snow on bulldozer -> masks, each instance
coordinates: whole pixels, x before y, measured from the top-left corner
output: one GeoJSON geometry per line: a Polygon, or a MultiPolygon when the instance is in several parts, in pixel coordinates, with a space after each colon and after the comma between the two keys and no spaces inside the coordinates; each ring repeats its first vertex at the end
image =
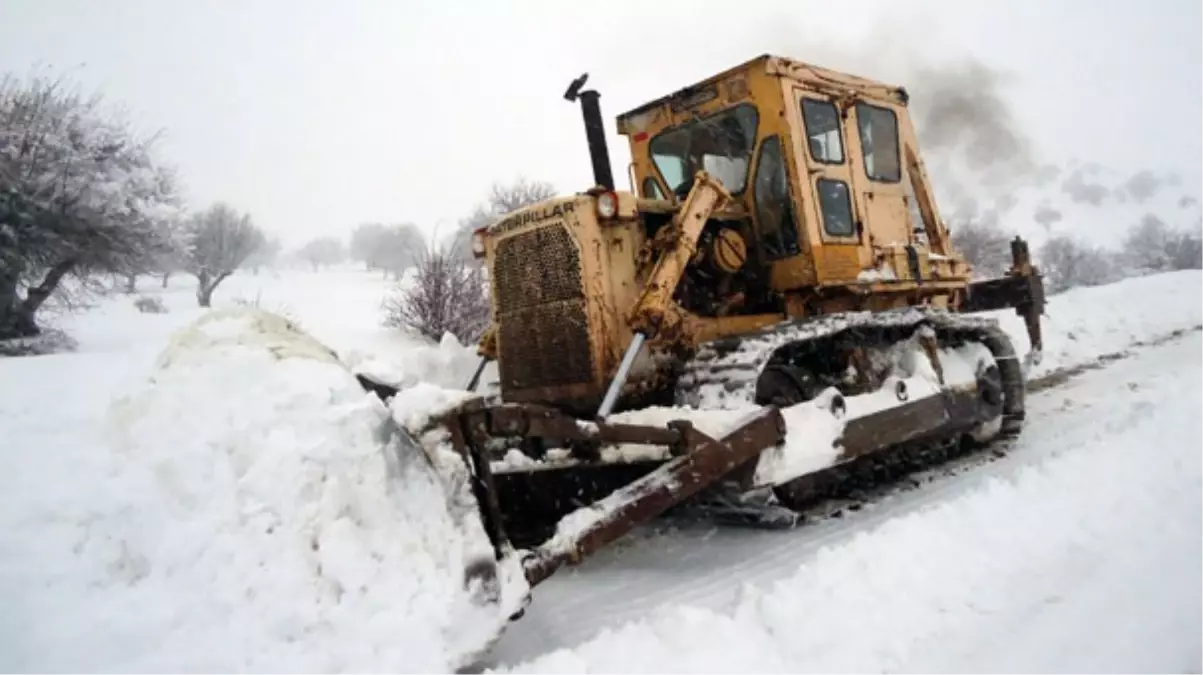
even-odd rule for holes
{"type": "MultiPolygon", "coordinates": [[[[904,89],[767,54],[622,114],[616,125],[631,147],[630,190],[615,189],[597,91],[584,90],[586,75],[572,82],[564,97],[581,105],[595,185],[586,191],[525,207],[473,233],[473,252],[488,271],[493,322],[480,341],[481,366],[464,396],[404,423],[414,443],[439,467],[468,511],[479,516],[498,560],[519,560],[531,586],[666,512],[685,503],[737,504],[765,514],[798,513],[808,504],[948,458],[955,448],[985,445],[1020,433],[1024,418],[1024,358],[994,320],[978,312],[1012,308],[1026,321],[1031,357],[1040,355],[1044,287],[1023,240],[1012,241],[1013,266],[1002,278],[973,281],[971,265],[952,247],[924,168],[904,89]],[[478,393],[481,369],[496,361],[497,390],[478,393]]],[[[384,398],[424,396],[360,378],[384,398]]]]}

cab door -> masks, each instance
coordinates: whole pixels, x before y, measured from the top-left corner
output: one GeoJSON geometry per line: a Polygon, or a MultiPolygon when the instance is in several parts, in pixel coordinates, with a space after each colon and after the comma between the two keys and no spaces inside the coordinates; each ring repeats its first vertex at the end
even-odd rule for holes
{"type": "Polygon", "coordinates": [[[854,190],[854,179],[845,137],[843,119],[838,106],[831,98],[794,87],[790,112],[801,125],[802,132],[795,144],[796,165],[805,191],[803,209],[807,216],[807,228],[818,285],[854,282],[862,269],[862,218],[854,190]]]}
{"type": "Polygon", "coordinates": [[[912,220],[901,157],[897,113],[891,107],[859,100],[849,108],[849,134],[855,134],[848,146],[855,154],[854,186],[856,200],[862,205],[866,235],[876,247],[908,246],[913,243],[912,220]]]}

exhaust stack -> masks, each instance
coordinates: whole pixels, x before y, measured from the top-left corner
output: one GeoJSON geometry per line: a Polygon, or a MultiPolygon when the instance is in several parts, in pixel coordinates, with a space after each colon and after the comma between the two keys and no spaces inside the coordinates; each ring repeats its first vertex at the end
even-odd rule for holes
{"type": "Polygon", "coordinates": [[[573,81],[563,96],[567,100],[574,103],[579,97],[595,183],[611,191],[615,188],[605,136],[604,124],[599,105],[600,94],[594,90],[580,91],[589,76],[586,72],[573,81]]]}

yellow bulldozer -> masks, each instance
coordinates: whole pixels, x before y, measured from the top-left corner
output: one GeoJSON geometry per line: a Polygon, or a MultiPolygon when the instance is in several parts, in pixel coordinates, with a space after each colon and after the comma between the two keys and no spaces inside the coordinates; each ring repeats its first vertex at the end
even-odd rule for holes
{"type": "Polygon", "coordinates": [[[486,362],[497,362],[496,390],[471,397],[409,432],[429,455],[451,447],[465,469],[457,474],[500,558],[517,554],[532,585],[680,504],[758,496],[738,503],[793,512],[862,484],[937,463],[959,449],[1018,435],[1024,419],[1024,360],[995,320],[975,313],[1012,307],[1025,320],[1032,354],[1040,354],[1044,287],[1023,240],[1012,241],[1013,267],[1001,278],[972,281],[970,264],[952,247],[922,161],[905,89],[766,54],[622,114],[616,130],[630,142],[629,191],[615,188],[597,91],[584,90],[586,75],[572,82],[564,97],[581,105],[595,185],[580,193],[530,205],[474,232],[473,251],[488,271],[493,322],[480,342],[481,365],[468,388],[476,391],[486,362]]]}

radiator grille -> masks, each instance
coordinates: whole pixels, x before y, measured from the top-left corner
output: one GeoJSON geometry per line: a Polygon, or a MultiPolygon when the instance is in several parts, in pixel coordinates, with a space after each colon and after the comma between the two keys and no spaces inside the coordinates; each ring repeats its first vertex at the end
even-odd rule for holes
{"type": "Polygon", "coordinates": [[[504,391],[589,382],[593,373],[585,299],[581,278],[580,255],[566,228],[561,225],[553,225],[520,234],[498,243],[493,272],[498,309],[501,384],[504,391]]]}

